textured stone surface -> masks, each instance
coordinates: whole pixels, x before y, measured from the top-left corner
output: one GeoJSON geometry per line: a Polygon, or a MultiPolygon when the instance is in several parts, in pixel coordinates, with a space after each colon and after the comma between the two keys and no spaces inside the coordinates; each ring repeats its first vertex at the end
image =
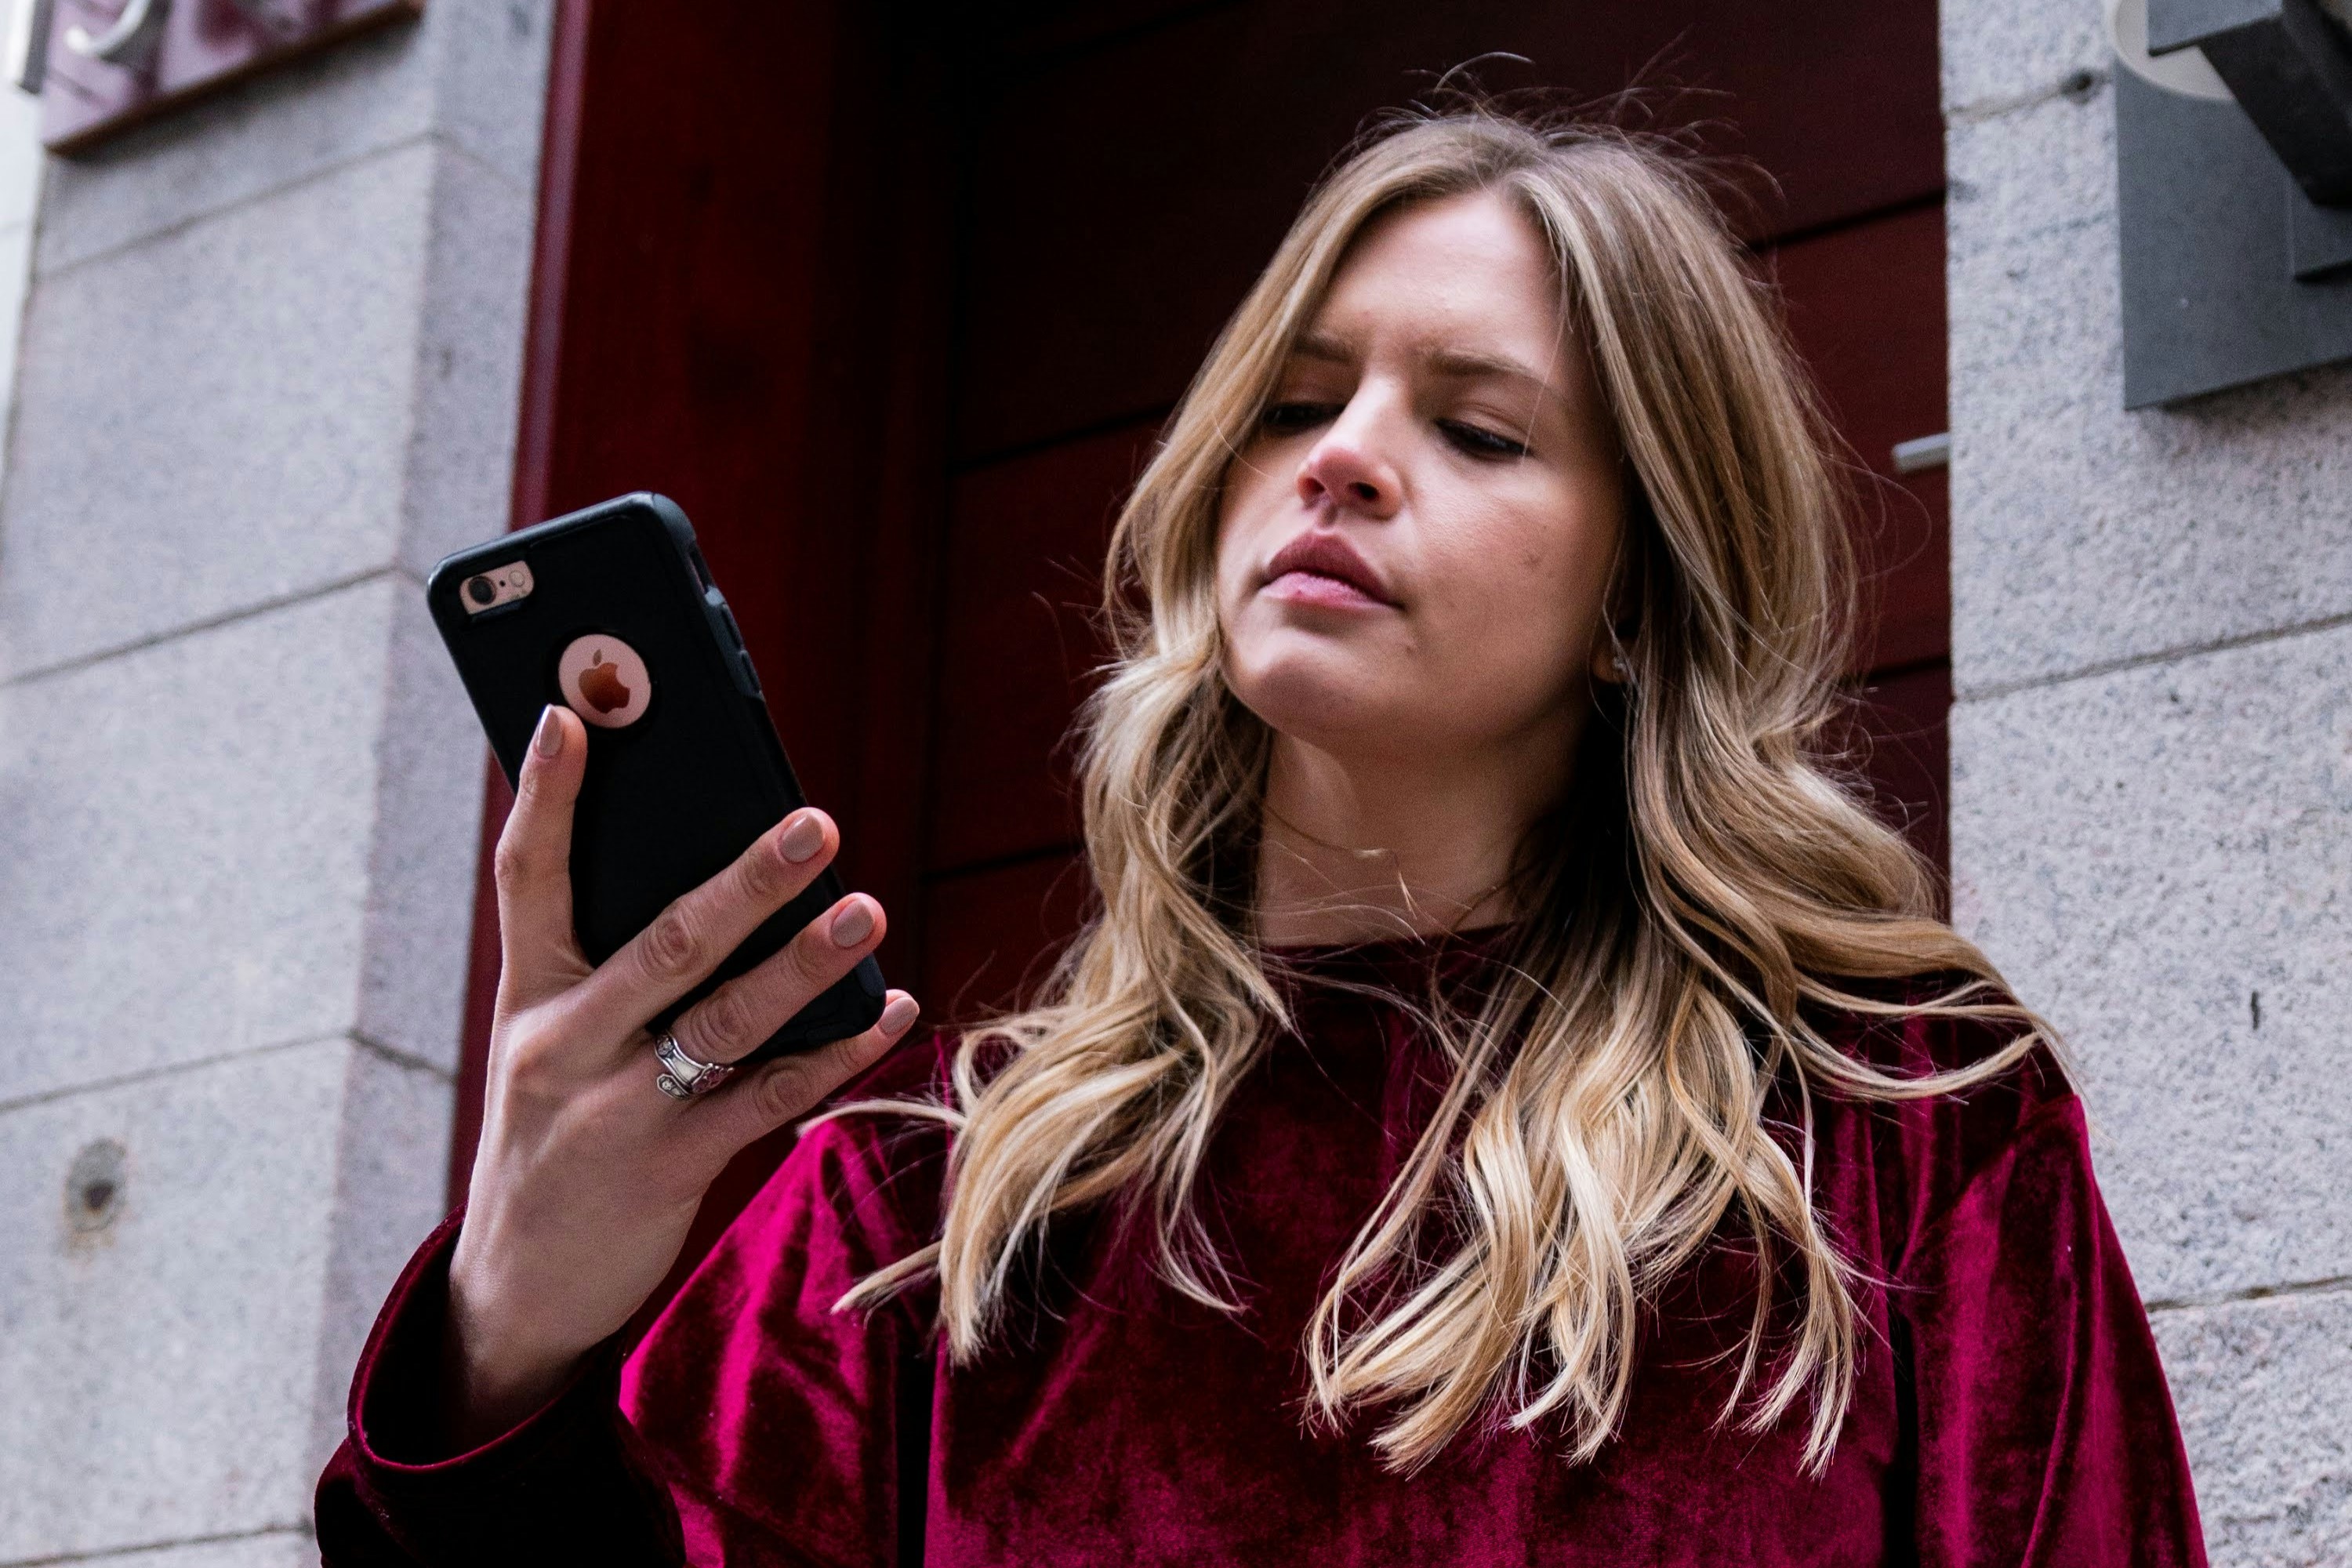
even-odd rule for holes
{"type": "MultiPolygon", "coordinates": [[[[37,138],[38,100],[18,92],[0,92],[0,430],[5,430],[8,409],[13,398],[16,347],[30,264],[34,216],[40,187],[43,159],[37,138]]],[[[9,0],[0,0],[0,26],[16,8],[9,0]]],[[[0,471],[5,471],[5,442],[0,442],[0,471]]]]}
{"type": "Polygon", "coordinates": [[[425,34],[434,51],[430,65],[434,96],[430,120],[433,134],[467,152],[535,205],[554,0],[432,0],[425,34]]]}
{"type": "Polygon", "coordinates": [[[415,394],[401,508],[400,562],[420,582],[442,554],[494,535],[508,526],[520,402],[521,346],[526,327],[536,198],[460,157],[438,161],[427,219],[424,310],[415,345],[415,394]]]}
{"type": "Polygon", "coordinates": [[[2352,1083],[2342,1068],[2352,972],[2352,368],[2288,376],[2165,410],[2123,412],[2111,57],[2099,0],[1944,0],[1942,22],[1948,134],[1954,612],[1951,821],[1955,918],[2074,1043],[2084,1067],[2100,1178],[2155,1321],[2179,1403],[2214,1563],[2230,1567],[2351,1562],[2352,1295],[2302,1290],[2352,1274],[2352,1083]]]}
{"type": "MultiPolygon", "coordinates": [[[[0,418],[4,418],[13,401],[16,364],[27,283],[32,231],[28,219],[14,223],[0,223],[0,418]]],[[[5,471],[5,443],[0,443],[0,471],[5,471]]]]}
{"type": "Polygon", "coordinates": [[[0,676],[41,668],[318,588],[391,563],[397,538],[413,406],[431,185],[441,153],[422,144],[383,155],[40,283],[26,316],[10,482],[0,514],[0,676]]]}
{"type": "MultiPolygon", "coordinates": [[[[30,95],[11,92],[0,100],[0,227],[29,223],[36,208],[40,189],[45,154],[38,140],[39,102],[30,95]]],[[[0,24],[12,18],[20,5],[29,0],[0,0],[0,24]]]]}
{"type": "Polygon", "coordinates": [[[2103,88],[2080,103],[2061,98],[1951,130],[1950,288],[1955,683],[1963,694],[2189,649],[2352,614],[2352,366],[2284,377],[2167,410],[2123,411],[2118,269],[2112,188],[2112,93],[2103,88]]]}
{"type": "Polygon", "coordinates": [[[2154,1319],[2198,1481],[2204,1524],[2213,1568],[2332,1568],[2352,1562],[2352,1424],[2345,1408],[2352,1385],[2352,1289],[2159,1312],[2154,1319]]]}
{"type": "Polygon", "coordinates": [[[471,907],[487,754],[478,722],[415,586],[402,577],[391,583],[390,647],[383,672],[383,721],[376,750],[377,792],[368,857],[357,1022],[361,1037],[454,1072],[461,1045],[466,980],[470,954],[471,907]]]}
{"type": "Polygon", "coordinates": [[[2056,89],[2071,73],[2082,70],[2105,71],[2114,58],[2106,37],[2102,0],[1944,0],[1941,10],[1943,96],[1948,114],[1955,117],[1992,109],[2056,89]]]}
{"type": "Polygon", "coordinates": [[[2085,1070],[2104,1186],[2146,1296],[2172,1299],[2352,1275],[2352,1078],[2345,1072],[2345,1019],[2352,1014],[2352,628],[2337,628],[1956,706],[1952,720],[1954,917],[2076,1046],[2085,1070]]]}
{"type": "Polygon", "coordinates": [[[417,574],[448,545],[490,534],[507,521],[550,0],[433,0],[424,25],[354,43],[167,117],[92,157],[49,166],[0,527],[0,1562],[95,1561],[176,1568],[267,1568],[317,1560],[308,1520],[315,1475],[339,1433],[351,1363],[395,1269],[442,1211],[484,762],[480,737],[423,612],[417,574]],[[102,1234],[73,1232],[60,1185],[76,1151],[100,1138],[128,1149],[125,1208],[102,1234]]]}
{"type": "Polygon", "coordinates": [[[44,280],[28,315],[14,473],[0,518],[11,564],[0,576],[0,676],[40,668],[342,582],[397,561],[419,578],[441,554],[507,524],[534,201],[472,159],[419,142],[44,280]],[[138,353],[94,354],[89,344],[135,338],[138,353]]]}
{"type": "Polygon", "coordinates": [[[535,191],[550,0],[432,0],[421,23],[367,37],[258,78],[70,160],[54,160],[37,263],[43,273],[57,271],[210,214],[322,175],[379,152],[431,138],[473,160],[528,199],[535,191]]]}
{"type": "Polygon", "coordinates": [[[72,1559],[74,1563],[99,1564],[105,1568],[315,1568],[320,1560],[316,1541],[306,1529],[289,1527],[253,1532],[224,1540],[157,1546],[72,1559]]]}
{"type": "MultiPolygon", "coordinates": [[[[192,1539],[303,1529],[324,1438],[326,1391],[346,1382],[365,1317],[436,1211],[449,1117],[446,1079],[394,1065],[342,1039],[243,1056],[110,1090],[59,1097],[0,1111],[0,1561],[38,1560],[192,1539]],[[111,1139],[125,1151],[111,1224],[86,1232],[69,1223],[65,1178],[79,1149],[111,1139]]],[[[284,1561],[283,1538],[222,1543],[220,1563],[284,1561]]]]}
{"type": "MultiPolygon", "coordinates": [[[[415,595],[413,584],[389,577],[0,689],[0,1101],[132,1075],[215,1054],[336,1034],[352,1027],[356,1010],[394,600],[415,595]]],[[[465,917],[461,900],[445,903],[441,921],[465,917]]]]}
{"type": "Polygon", "coordinates": [[[1947,248],[1952,255],[1970,255],[1987,246],[2007,247],[2050,233],[2111,222],[2116,206],[2113,89],[2104,79],[2080,94],[2056,94],[1990,119],[1955,121],[1947,126],[1947,248]]]}
{"type": "Polygon", "coordinates": [[[362,1048],[348,1053],[336,1119],[340,1145],[324,1230],[327,1241],[320,1296],[314,1308],[318,1336],[308,1420],[289,1412],[289,1426],[309,1442],[295,1473],[305,1484],[303,1519],[309,1519],[307,1482],[313,1481],[346,1433],[350,1383],[366,1337],[399,1271],[446,1211],[446,1180],[453,1118],[452,1085],[448,1076],[362,1048]]]}

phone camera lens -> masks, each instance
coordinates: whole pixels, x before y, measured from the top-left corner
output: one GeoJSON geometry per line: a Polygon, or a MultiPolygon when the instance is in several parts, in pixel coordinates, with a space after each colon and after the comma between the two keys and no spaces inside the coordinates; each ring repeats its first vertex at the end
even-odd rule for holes
{"type": "Polygon", "coordinates": [[[467,581],[466,591],[476,604],[488,606],[497,596],[497,585],[488,575],[478,575],[467,581]]]}

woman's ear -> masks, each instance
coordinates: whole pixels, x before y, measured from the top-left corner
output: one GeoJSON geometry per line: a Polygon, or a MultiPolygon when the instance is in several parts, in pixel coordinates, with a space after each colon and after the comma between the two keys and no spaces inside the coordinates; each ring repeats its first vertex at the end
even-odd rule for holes
{"type": "Polygon", "coordinates": [[[1631,657],[1643,633],[1646,606],[1651,597],[1651,572],[1656,548],[1654,514],[1646,489],[1628,456],[1623,459],[1625,501],[1619,545],[1604,601],[1604,619],[1591,653],[1591,678],[1604,685],[1623,686],[1632,679],[1631,657]]]}
{"type": "Polygon", "coordinates": [[[1591,659],[1591,678],[1605,685],[1623,685],[1631,679],[1626,658],[1640,635],[1643,579],[1649,528],[1654,526],[1646,490],[1630,459],[1621,449],[1625,500],[1619,544],[1604,599],[1604,622],[1595,638],[1591,659]]]}
{"type": "Polygon", "coordinates": [[[1621,640],[1614,629],[1611,628],[1595,640],[1591,661],[1591,677],[1596,680],[1607,685],[1622,685],[1629,676],[1620,651],[1621,640]]]}
{"type": "Polygon", "coordinates": [[[1595,680],[1607,685],[1622,685],[1630,679],[1627,659],[1640,634],[1641,622],[1630,564],[1621,556],[1606,595],[1603,620],[1593,641],[1591,658],[1591,676],[1595,680]]]}

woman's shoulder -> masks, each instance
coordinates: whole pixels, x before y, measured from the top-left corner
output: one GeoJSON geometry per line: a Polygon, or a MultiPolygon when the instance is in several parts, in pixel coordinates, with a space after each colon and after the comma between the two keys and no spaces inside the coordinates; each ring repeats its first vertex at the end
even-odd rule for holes
{"type": "Polygon", "coordinates": [[[2073,1089],[2054,1041],[2040,1020],[1999,983],[1960,972],[1932,972],[1894,978],[1835,979],[1823,983],[1847,1000],[1809,1005],[1808,1017],[1822,1038],[1848,1058],[1883,1076],[1906,1079],[1974,1072],[2007,1056],[2014,1058],[1984,1081],[2018,1097],[2021,1111],[2073,1096],[2073,1089]]]}
{"type": "Polygon", "coordinates": [[[2082,1110],[2060,1049],[2033,1016],[1999,984],[1960,973],[1932,973],[1896,979],[1835,982],[1854,1005],[1817,1007],[1812,1021],[1823,1041],[1880,1079],[1929,1089],[1925,1094],[1846,1086],[1822,1086],[1830,1114],[1855,1122],[1874,1154],[1882,1206],[1891,1200],[1908,1215],[1897,1230],[1913,1235],[1955,1205],[1976,1179],[2054,1124],[2062,1136],[2080,1137],[2082,1110]],[[1928,1088],[1939,1077],[1950,1079],[1948,1087],[1928,1088]]]}

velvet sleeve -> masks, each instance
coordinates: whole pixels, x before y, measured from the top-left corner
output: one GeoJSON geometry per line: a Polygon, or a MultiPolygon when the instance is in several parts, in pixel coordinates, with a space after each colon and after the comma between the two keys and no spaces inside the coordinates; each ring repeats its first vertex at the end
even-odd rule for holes
{"type": "MultiPolygon", "coordinates": [[[[862,1116],[820,1126],[801,1141],[625,1362],[617,1341],[598,1348],[549,1405],[493,1442],[466,1454],[440,1458],[433,1441],[434,1399],[455,1217],[412,1260],[379,1319],[353,1382],[350,1435],[322,1477],[316,1501],[319,1541],[326,1568],[556,1562],[640,1565],[889,1565],[899,1549],[900,1438],[928,1421],[927,1370],[923,1309],[905,1300],[868,1313],[834,1313],[833,1302],[867,1271],[922,1244],[935,1223],[944,1138],[862,1116]]],[[[878,1096],[920,1087],[933,1053],[904,1047],[856,1089],[878,1096]]]]}
{"type": "Polygon", "coordinates": [[[865,1116],[819,1128],[798,1147],[662,1316],[622,1372],[620,1404],[675,1500],[689,1561],[698,1564],[814,1564],[883,1568],[898,1560],[903,1519],[919,1531],[929,1409],[928,1296],[897,1299],[869,1312],[835,1312],[834,1304],[866,1274],[919,1248],[934,1230],[945,1141],[929,1129],[865,1116]]]}
{"type": "Polygon", "coordinates": [[[2095,1182],[2080,1103],[2069,1093],[2036,1104],[1998,1153],[1972,1172],[1951,1203],[1914,1237],[1893,1295],[1897,1332],[1909,1332],[1916,1394],[1917,1562],[1925,1568],[2172,1568],[2206,1563],[2191,1485],[2172,1404],[2148,1323],[2095,1182]]]}
{"type": "Polygon", "coordinates": [[[675,1511],[620,1415],[615,1398],[621,1354],[615,1342],[595,1349],[555,1397],[516,1427],[470,1452],[445,1456],[435,1441],[436,1401],[449,1262],[463,1215],[453,1215],[421,1247],[393,1290],[362,1355],[350,1399],[350,1432],[321,1477],[315,1501],[317,1535],[324,1568],[443,1568],[531,1561],[669,1565],[682,1561],[675,1511]]]}

